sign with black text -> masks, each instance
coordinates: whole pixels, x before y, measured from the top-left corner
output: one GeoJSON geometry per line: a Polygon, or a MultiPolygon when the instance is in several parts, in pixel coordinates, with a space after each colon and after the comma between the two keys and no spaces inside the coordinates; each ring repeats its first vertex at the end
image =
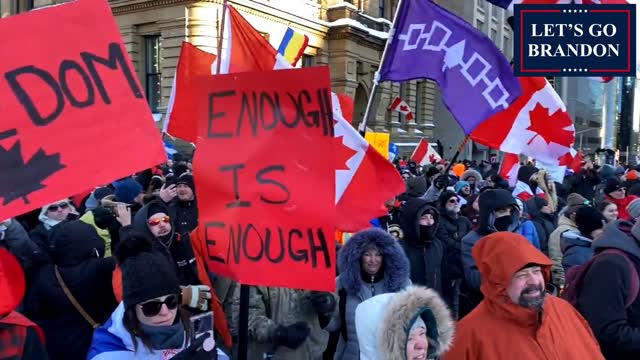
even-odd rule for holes
{"type": "Polygon", "coordinates": [[[634,4],[622,5],[536,5],[515,5],[514,24],[514,68],[516,76],[636,76],[636,10],[634,4]]]}

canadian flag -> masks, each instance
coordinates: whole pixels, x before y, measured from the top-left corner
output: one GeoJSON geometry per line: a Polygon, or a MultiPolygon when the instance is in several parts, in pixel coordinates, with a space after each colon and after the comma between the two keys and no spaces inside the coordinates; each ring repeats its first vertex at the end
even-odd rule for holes
{"type": "Polygon", "coordinates": [[[513,187],[517,184],[517,175],[520,168],[520,162],[519,155],[510,153],[506,153],[504,157],[501,165],[499,174],[503,179],[507,180],[510,186],[513,187]]]}
{"type": "MultiPolygon", "coordinates": [[[[351,125],[345,116],[353,116],[353,100],[348,96],[332,93],[333,116],[335,121],[334,130],[335,138],[341,138],[343,146],[338,148],[336,159],[349,159],[336,164],[336,195],[337,229],[347,232],[354,232],[370,227],[370,220],[388,213],[384,206],[384,202],[405,191],[405,185],[400,175],[393,165],[373,148],[351,125]]],[[[232,5],[226,7],[223,47],[220,55],[216,61],[220,61],[220,73],[228,73],[288,69],[292,67],[277,50],[248,23],[232,5]]],[[[210,67],[210,73],[216,73],[217,64],[214,62],[210,67]]],[[[175,105],[171,119],[185,119],[176,115],[175,105]]],[[[174,125],[169,124],[169,130],[174,125]]]]}
{"type": "Polygon", "coordinates": [[[405,115],[405,119],[408,121],[413,121],[414,119],[414,115],[411,109],[407,103],[399,97],[396,97],[389,106],[388,110],[392,111],[396,111],[401,113],[405,115]]]}
{"type": "Polygon", "coordinates": [[[575,139],[575,131],[573,123],[561,99],[544,77],[519,77],[522,90],[522,95],[505,110],[491,117],[476,128],[470,135],[473,140],[488,147],[499,149],[507,153],[522,154],[536,159],[547,164],[558,164],[560,158],[571,152],[575,139]]]}
{"type": "Polygon", "coordinates": [[[612,80],[613,80],[614,77],[610,76],[605,76],[607,77],[590,77],[588,78],[595,81],[604,82],[602,83],[607,83],[612,80]]]}
{"type": "Polygon", "coordinates": [[[425,138],[422,138],[412,154],[411,159],[420,165],[432,164],[441,160],[442,160],[441,156],[437,152],[432,146],[425,138]]]}

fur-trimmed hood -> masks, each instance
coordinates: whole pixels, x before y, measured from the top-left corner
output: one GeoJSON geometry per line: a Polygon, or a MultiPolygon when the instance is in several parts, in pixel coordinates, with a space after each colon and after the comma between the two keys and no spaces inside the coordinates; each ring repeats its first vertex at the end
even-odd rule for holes
{"type": "Polygon", "coordinates": [[[361,274],[361,259],[368,246],[372,244],[381,250],[383,257],[384,284],[387,292],[396,292],[404,288],[409,281],[409,262],[403,250],[395,238],[385,231],[377,228],[371,228],[357,233],[347,241],[339,253],[338,260],[338,265],[340,272],[339,281],[340,287],[345,289],[348,294],[357,295],[362,285],[361,274]]]}
{"type": "Polygon", "coordinates": [[[474,177],[476,186],[480,183],[483,179],[482,175],[477,171],[474,169],[467,169],[462,175],[460,179],[462,181],[468,181],[469,176],[470,177],[474,177]]]}
{"type": "Polygon", "coordinates": [[[423,320],[427,328],[427,335],[429,342],[428,358],[435,358],[446,352],[452,345],[454,333],[454,323],[450,311],[441,297],[433,290],[425,287],[411,286],[396,294],[385,294],[374,297],[360,304],[356,310],[356,327],[362,360],[406,360],[406,348],[410,329],[419,317],[423,320]]]}

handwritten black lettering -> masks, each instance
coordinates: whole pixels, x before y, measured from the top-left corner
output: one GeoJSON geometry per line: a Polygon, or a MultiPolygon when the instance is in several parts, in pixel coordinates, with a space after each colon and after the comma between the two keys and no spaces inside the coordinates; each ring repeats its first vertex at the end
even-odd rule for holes
{"type": "Polygon", "coordinates": [[[279,181],[273,179],[265,178],[269,173],[277,171],[284,173],[286,168],[282,165],[273,165],[264,168],[257,173],[256,177],[256,181],[261,184],[269,184],[281,189],[284,194],[284,198],[279,200],[270,199],[261,194],[260,199],[264,202],[270,204],[284,204],[288,202],[290,198],[290,193],[286,185],[279,181]]]}
{"type": "Polygon", "coordinates": [[[3,140],[17,135],[17,130],[15,129],[12,129],[8,130],[0,132],[0,140],[3,140]]]}
{"type": "Polygon", "coordinates": [[[145,98],[141,89],[140,89],[130,68],[127,64],[122,47],[117,43],[110,43],[109,46],[108,58],[103,58],[88,52],[83,52],[80,54],[88,70],[102,99],[105,104],[111,104],[111,100],[107,92],[102,79],[96,68],[96,64],[103,65],[112,70],[117,70],[120,66],[120,70],[133,94],[137,98],[145,98]]]}
{"type": "Polygon", "coordinates": [[[308,229],[309,250],[311,254],[312,268],[318,268],[318,258],[320,253],[320,257],[324,259],[324,266],[329,269],[331,265],[329,249],[327,245],[327,241],[323,232],[319,228],[316,233],[314,237],[314,229],[308,229]]]}
{"type": "Polygon", "coordinates": [[[213,124],[214,120],[225,117],[226,112],[214,112],[214,98],[220,98],[233,96],[237,93],[233,90],[221,92],[213,93],[209,93],[209,106],[208,129],[207,134],[208,138],[230,138],[233,136],[232,133],[217,133],[213,132],[213,124]]]}
{"type": "MultiPolygon", "coordinates": [[[[260,115],[262,124],[262,128],[267,131],[272,130],[276,127],[279,121],[283,121],[283,124],[287,125],[285,121],[283,115],[281,118],[281,113],[279,107],[279,100],[277,94],[274,100],[271,96],[265,92],[260,94],[260,115]],[[271,123],[268,123],[268,114],[271,114],[271,123]],[[265,107],[269,106],[270,110],[265,107]]],[[[254,137],[257,130],[254,126],[254,137]]]]}
{"type": "Polygon", "coordinates": [[[212,228],[220,228],[225,229],[225,223],[221,222],[209,222],[205,224],[205,240],[207,245],[207,251],[209,258],[213,261],[225,264],[226,263],[225,259],[217,255],[210,252],[211,246],[215,247],[219,242],[218,240],[209,237],[209,230],[212,228]]]}
{"type": "Polygon", "coordinates": [[[45,70],[32,66],[26,66],[7,72],[4,76],[13,92],[20,103],[24,108],[33,123],[37,126],[47,126],[57,118],[63,111],[65,103],[63,93],[55,78],[45,70]],[[29,95],[19,80],[19,76],[31,75],[35,76],[45,83],[55,94],[56,102],[56,107],[50,114],[44,115],[39,112],[34,101],[29,95]]]}
{"type": "Polygon", "coordinates": [[[79,108],[83,108],[94,104],[95,100],[95,92],[90,77],[82,67],[76,62],[69,60],[65,60],[60,64],[59,73],[60,85],[63,93],[73,107],[79,108]],[[70,87],[68,83],[67,75],[69,71],[74,71],[78,73],[82,79],[87,93],[86,96],[86,100],[82,101],[78,100],[71,91],[70,87]]]}
{"type": "Polygon", "coordinates": [[[246,168],[243,164],[234,164],[220,167],[220,172],[233,171],[233,185],[235,201],[227,204],[226,205],[227,208],[246,207],[251,207],[251,201],[241,201],[239,191],[239,176],[238,174],[239,170],[246,168]]]}
{"type": "Polygon", "coordinates": [[[245,228],[242,239],[242,247],[244,256],[248,259],[252,261],[257,262],[261,261],[264,253],[264,239],[262,235],[258,231],[253,224],[248,224],[245,228]],[[251,245],[254,246],[259,244],[259,251],[257,255],[253,256],[249,254],[249,249],[247,248],[251,245]],[[251,231],[255,235],[253,238],[249,237],[251,231]]]}

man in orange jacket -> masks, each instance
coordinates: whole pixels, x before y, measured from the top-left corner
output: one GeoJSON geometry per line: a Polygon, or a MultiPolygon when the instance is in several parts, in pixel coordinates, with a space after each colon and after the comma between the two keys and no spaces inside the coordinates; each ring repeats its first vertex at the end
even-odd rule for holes
{"type": "Polygon", "coordinates": [[[544,286],[549,280],[552,261],[533,246],[521,235],[508,232],[497,232],[483,238],[474,245],[472,254],[482,276],[481,290],[485,298],[473,311],[459,322],[457,332],[452,349],[445,356],[445,360],[537,360],[541,359],[556,360],[572,359],[589,360],[599,360],[603,359],[599,346],[587,322],[568,302],[547,294],[544,286]]]}

